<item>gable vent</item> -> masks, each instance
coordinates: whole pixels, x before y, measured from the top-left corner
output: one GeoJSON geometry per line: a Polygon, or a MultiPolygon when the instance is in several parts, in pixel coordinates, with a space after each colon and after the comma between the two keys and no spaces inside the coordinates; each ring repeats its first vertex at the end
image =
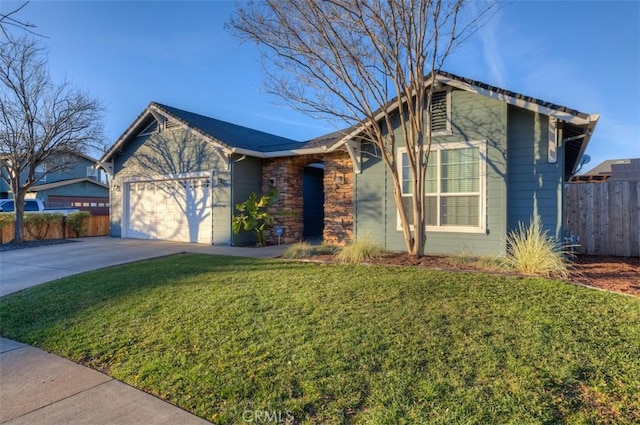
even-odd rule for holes
{"type": "Polygon", "coordinates": [[[167,120],[165,123],[165,129],[169,130],[172,129],[179,128],[181,125],[181,123],[177,121],[171,120],[167,120]]]}
{"type": "Polygon", "coordinates": [[[447,91],[441,91],[437,92],[434,92],[432,96],[432,106],[431,125],[431,129],[433,132],[442,131],[446,131],[448,127],[447,126],[448,115],[447,110],[447,91]]]}

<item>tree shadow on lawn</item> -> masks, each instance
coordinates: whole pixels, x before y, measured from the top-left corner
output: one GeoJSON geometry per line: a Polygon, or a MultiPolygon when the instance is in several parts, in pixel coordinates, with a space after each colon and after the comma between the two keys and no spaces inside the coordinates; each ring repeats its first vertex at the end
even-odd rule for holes
{"type": "Polygon", "coordinates": [[[122,303],[129,299],[141,298],[144,293],[149,294],[158,288],[172,287],[177,290],[182,290],[194,285],[202,285],[205,278],[212,273],[219,273],[227,277],[219,281],[208,280],[206,284],[225,285],[232,281],[242,281],[241,275],[246,274],[274,272],[282,273],[305,266],[290,262],[227,256],[214,256],[203,254],[187,254],[183,253],[111,267],[67,277],[36,286],[0,298],[0,335],[29,343],[36,343],[30,336],[33,332],[67,321],[88,310],[96,310],[106,305],[122,303]],[[204,256],[210,261],[201,261],[204,256]]]}

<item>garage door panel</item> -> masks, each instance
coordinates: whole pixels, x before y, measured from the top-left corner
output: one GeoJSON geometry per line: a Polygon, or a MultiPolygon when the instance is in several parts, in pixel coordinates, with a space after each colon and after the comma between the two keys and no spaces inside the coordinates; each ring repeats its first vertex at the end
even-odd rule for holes
{"type": "Polygon", "coordinates": [[[211,194],[208,179],[182,179],[178,180],[170,180],[130,183],[128,193],[129,198],[128,207],[127,237],[149,239],[159,239],[189,242],[211,243],[212,225],[211,203],[210,198],[211,194]]]}

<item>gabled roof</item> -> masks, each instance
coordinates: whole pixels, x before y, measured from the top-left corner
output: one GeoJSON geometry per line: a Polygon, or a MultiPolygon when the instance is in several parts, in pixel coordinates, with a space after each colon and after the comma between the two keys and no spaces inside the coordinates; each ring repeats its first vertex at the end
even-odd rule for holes
{"type": "Polygon", "coordinates": [[[86,177],[72,179],[62,180],[50,183],[36,185],[31,187],[27,192],[37,192],[66,186],[74,184],[83,182],[87,182],[103,188],[108,189],[108,185],[106,185],[91,178],[86,177]]]}
{"type": "Polygon", "coordinates": [[[555,117],[566,122],[570,122],[576,124],[586,124],[592,121],[598,121],[599,115],[595,114],[589,114],[564,106],[494,86],[475,80],[459,76],[443,71],[438,71],[436,81],[445,84],[460,88],[465,90],[479,93],[489,97],[496,98],[510,104],[517,106],[536,112],[555,117]]]}
{"type": "MultiPolygon", "coordinates": [[[[486,96],[530,111],[553,117],[565,123],[563,130],[563,142],[565,142],[565,178],[567,179],[576,172],[579,165],[579,161],[585,150],[599,118],[599,114],[589,114],[567,107],[494,86],[475,80],[458,76],[444,71],[437,71],[434,79],[431,73],[424,78],[436,85],[444,85],[486,96]]],[[[367,123],[352,127],[344,132],[343,141],[352,139],[362,132],[367,123]]],[[[399,104],[395,98],[376,113],[377,119],[383,118],[382,111],[390,107],[392,111],[398,108],[399,104]]]]}
{"type": "MultiPolygon", "coordinates": [[[[583,173],[582,175],[587,176],[610,175],[612,174],[614,164],[615,165],[628,165],[632,164],[632,159],[609,159],[611,160],[606,160],[596,166],[590,170],[583,173]]],[[[639,161],[639,159],[635,159],[635,161],[639,161]]]]}
{"type": "Polygon", "coordinates": [[[640,158],[632,158],[628,159],[616,159],[606,160],[596,166],[590,170],[580,175],[573,176],[571,180],[573,182],[601,182],[609,180],[635,180],[640,179],[640,158]]]}
{"type": "MultiPolygon", "coordinates": [[[[206,139],[226,155],[237,153],[263,158],[329,152],[347,144],[362,132],[366,122],[304,142],[299,142],[239,125],[204,116],[155,102],[151,102],[99,161],[103,166],[130,140],[135,137],[154,120],[168,120],[176,122],[206,139]]],[[[598,114],[587,114],[571,108],[549,102],[439,70],[433,79],[431,75],[424,77],[436,84],[445,85],[493,98],[518,107],[555,118],[564,123],[563,132],[565,147],[565,177],[569,178],[576,170],[599,118],[598,114]]],[[[394,109],[400,106],[395,98],[384,107],[394,109]]],[[[383,117],[379,111],[378,116],[383,117]]]]}
{"type": "Polygon", "coordinates": [[[203,137],[226,154],[236,153],[243,154],[264,158],[268,157],[287,156],[306,153],[316,153],[320,151],[327,151],[328,145],[316,142],[310,143],[301,142],[224,121],[194,113],[155,102],[151,102],[99,161],[104,164],[131,139],[135,137],[148,126],[153,120],[164,119],[178,123],[187,129],[203,137]]]}
{"type": "Polygon", "coordinates": [[[565,150],[564,176],[566,181],[576,173],[580,165],[580,161],[585,151],[599,119],[599,114],[589,114],[564,106],[546,101],[522,94],[442,71],[436,73],[436,81],[443,84],[484,95],[527,110],[553,117],[564,123],[562,131],[563,142],[565,150]]]}
{"type": "Polygon", "coordinates": [[[239,148],[259,152],[270,152],[294,149],[302,147],[302,143],[286,138],[227,122],[157,103],[151,104],[163,110],[175,119],[214,138],[221,144],[229,148],[239,148]]]}
{"type": "Polygon", "coordinates": [[[73,154],[88,161],[92,163],[96,163],[97,161],[97,159],[90,156],[86,154],[82,153],[77,153],[73,154]]]}

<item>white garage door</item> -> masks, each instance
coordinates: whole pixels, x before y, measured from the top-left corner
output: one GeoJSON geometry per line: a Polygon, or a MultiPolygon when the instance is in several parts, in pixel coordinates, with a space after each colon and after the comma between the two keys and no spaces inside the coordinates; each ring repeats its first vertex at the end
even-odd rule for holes
{"type": "Polygon", "coordinates": [[[180,179],[131,182],[126,189],[127,201],[124,206],[127,210],[125,228],[125,237],[143,239],[155,239],[204,243],[210,244],[212,239],[211,191],[209,178],[194,178],[192,179],[180,179]]]}

